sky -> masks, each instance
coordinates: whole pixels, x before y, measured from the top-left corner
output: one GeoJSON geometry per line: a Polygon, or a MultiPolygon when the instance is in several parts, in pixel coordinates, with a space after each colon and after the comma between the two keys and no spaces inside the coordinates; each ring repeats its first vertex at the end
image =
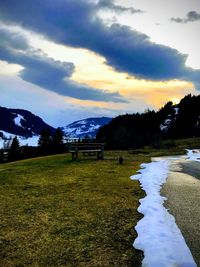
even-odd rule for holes
{"type": "Polygon", "coordinates": [[[55,1],[47,0],[5,0],[0,2],[0,88],[1,92],[0,105],[5,107],[26,109],[43,118],[45,122],[55,127],[64,126],[76,120],[92,117],[108,116],[112,117],[126,113],[143,112],[148,109],[156,110],[169,101],[176,103],[187,94],[199,94],[200,88],[200,37],[199,33],[200,25],[200,4],[199,0],[80,0],[59,0],[55,1]]]}

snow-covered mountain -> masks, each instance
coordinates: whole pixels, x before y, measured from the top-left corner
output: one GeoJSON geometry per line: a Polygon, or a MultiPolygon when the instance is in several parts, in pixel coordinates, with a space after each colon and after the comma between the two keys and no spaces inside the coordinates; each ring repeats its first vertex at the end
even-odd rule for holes
{"type": "Polygon", "coordinates": [[[40,135],[42,130],[46,128],[49,128],[52,133],[56,130],[55,129],[46,123],[39,117],[26,110],[20,109],[11,109],[3,107],[0,107],[0,147],[5,147],[3,146],[9,145],[10,140],[15,136],[17,136],[21,145],[27,145],[25,144],[36,146],[38,142],[39,135],[40,135]]]}
{"type": "MultiPolygon", "coordinates": [[[[17,136],[21,146],[22,145],[37,146],[39,137],[43,129],[48,128],[53,134],[56,129],[46,123],[39,117],[33,114],[29,111],[21,109],[11,109],[3,107],[0,107],[0,148],[8,148],[14,136],[17,136]]],[[[64,127],[60,127],[64,135],[68,138],[84,138],[86,135],[90,138],[94,138],[99,128],[104,125],[110,122],[112,118],[103,117],[99,118],[89,118],[84,120],[76,121],[64,127]]]]}
{"type": "Polygon", "coordinates": [[[76,121],[66,126],[61,128],[63,132],[67,137],[72,138],[83,138],[86,136],[90,138],[92,138],[96,137],[96,134],[99,128],[109,123],[112,119],[107,117],[101,117],[99,118],[90,118],[82,120],[76,121]]]}

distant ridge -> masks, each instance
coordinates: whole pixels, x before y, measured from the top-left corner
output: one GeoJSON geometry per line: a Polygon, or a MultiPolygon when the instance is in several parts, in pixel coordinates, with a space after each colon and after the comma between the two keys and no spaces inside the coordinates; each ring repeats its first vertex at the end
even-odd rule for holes
{"type": "Polygon", "coordinates": [[[73,138],[83,138],[87,136],[87,137],[91,138],[95,138],[98,130],[99,130],[99,128],[109,123],[112,119],[113,118],[105,117],[101,117],[97,118],[89,118],[77,121],[74,122],[64,127],[61,127],[61,129],[65,135],[66,137],[73,138]]]}
{"type": "MultiPolygon", "coordinates": [[[[37,146],[39,137],[43,129],[47,128],[53,133],[55,132],[55,128],[44,122],[40,117],[35,115],[28,110],[20,109],[15,109],[3,107],[0,107],[0,149],[4,146],[5,142],[9,142],[14,136],[17,136],[21,145],[26,145],[37,146]]],[[[106,117],[100,117],[98,118],[89,118],[82,120],[76,121],[64,127],[60,127],[63,133],[66,138],[83,138],[87,136],[89,138],[95,138],[97,132],[99,128],[109,123],[113,119],[106,117]]]]}

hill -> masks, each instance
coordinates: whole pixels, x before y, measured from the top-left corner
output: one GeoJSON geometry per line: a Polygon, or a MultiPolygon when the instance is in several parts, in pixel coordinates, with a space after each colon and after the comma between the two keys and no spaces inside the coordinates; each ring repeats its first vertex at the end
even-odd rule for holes
{"type": "MultiPolygon", "coordinates": [[[[5,143],[15,136],[17,136],[19,141],[22,146],[27,144],[31,146],[37,146],[38,142],[39,136],[43,130],[48,128],[52,134],[55,132],[55,128],[44,122],[40,117],[35,115],[29,111],[21,109],[13,109],[2,107],[0,107],[0,148],[6,145],[5,143]]],[[[85,138],[86,136],[89,138],[95,138],[97,132],[99,128],[105,125],[111,121],[111,118],[103,117],[97,118],[89,118],[82,120],[76,121],[64,127],[60,127],[63,133],[66,138],[85,138]]]]}
{"type": "Polygon", "coordinates": [[[2,107],[0,107],[0,143],[1,147],[3,146],[3,142],[8,140],[16,135],[18,138],[21,144],[37,145],[38,140],[40,133],[41,135],[42,130],[47,128],[53,133],[55,132],[55,128],[54,128],[43,121],[40,117],[33,114],[29,111],[21,109],[13,109],[2,107]]]}
{"type": "Polygon", "coordinates": [[[16,135],[27,137],[31,137],[35,135],[40,135],[41,131],[46,128],[49,128],[52,133],[56,130],[54,128],[43,121],[40,117],[35,115],[29,111],[21,109],[11,109],[3,107],[0,107],[0,130],[16,135]]]}

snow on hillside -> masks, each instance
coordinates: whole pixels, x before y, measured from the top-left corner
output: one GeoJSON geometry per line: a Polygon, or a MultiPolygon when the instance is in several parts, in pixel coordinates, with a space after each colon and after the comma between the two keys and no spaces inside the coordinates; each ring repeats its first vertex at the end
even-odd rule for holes
{"type": "Polygon", "coordinates": [[[179,108],[177,107],[174,108],[175,112],[175,115],[178,115],[179,108]]]}
{"type": "Polygon", "coordinates": [[[169,127],[171,123],[171,118],[170,120],[169,118],[165,120],[163,124],[160,125],[160,130],[162,131],[166,131],[169,127]]]}
{"type": "Polygon", "coordinates": [[[164,132],[167,132],[169,129],[173,121],[175,121],[179,112],[179,109],[177,106],[173,107],[174,113],[174,114],[172,113],[167,115],[166,119],[164,121],[160,126],[160,130],[164,132]]]}
{"type": "Polygon", "coordinates": [[[51,126],[46,123],[39,117],[27,110],[21,109],[13,109],[2,107],[0,107],[0,130],[7,132],[20,137],[31,138],[31,137],[36,135],[37,136],[41,134],[42,130],[47,128],[53,133],[55,132],[55,128],[51,126]]]}
{"type": "MultiPolygon", "coordinates": [[[[37,135],[33,135],[32,137],[26,138],[22,136],[17,135],[18,140],[21,146],[27,145],[30,146],[37,146],[38,144],[39,136],[37,135]]],[[[11,144],[12,140],[16,135],[6,132],[2,130],[0,130],[0,134],[1,132],[3,135],[3,139],[1,136],[0,139],[0,149],[3,148],[8,145],[9,146],[11,144]]]]}
{"type": "Polygon", "coordinates": [[[20,127],[24,128],[21,124],[21,120],[25,120],[25,119],[22,115],[14,113],[12,113],[18,117],[15,117],[14,119],[15,125],[19,126],[20,127]]]}
{"type": "Polygon", "coordinates": [[[101,117],[103,118],[90,118],[74,122],[62,128],[61,128],[64,133],[67,137],[73,138],[77,138],[78,137],[82,138],[86,136],[93,138],[95,137],[97,132],[99,128],[108,123],[111,121],[111,118],[101,117]]]}

